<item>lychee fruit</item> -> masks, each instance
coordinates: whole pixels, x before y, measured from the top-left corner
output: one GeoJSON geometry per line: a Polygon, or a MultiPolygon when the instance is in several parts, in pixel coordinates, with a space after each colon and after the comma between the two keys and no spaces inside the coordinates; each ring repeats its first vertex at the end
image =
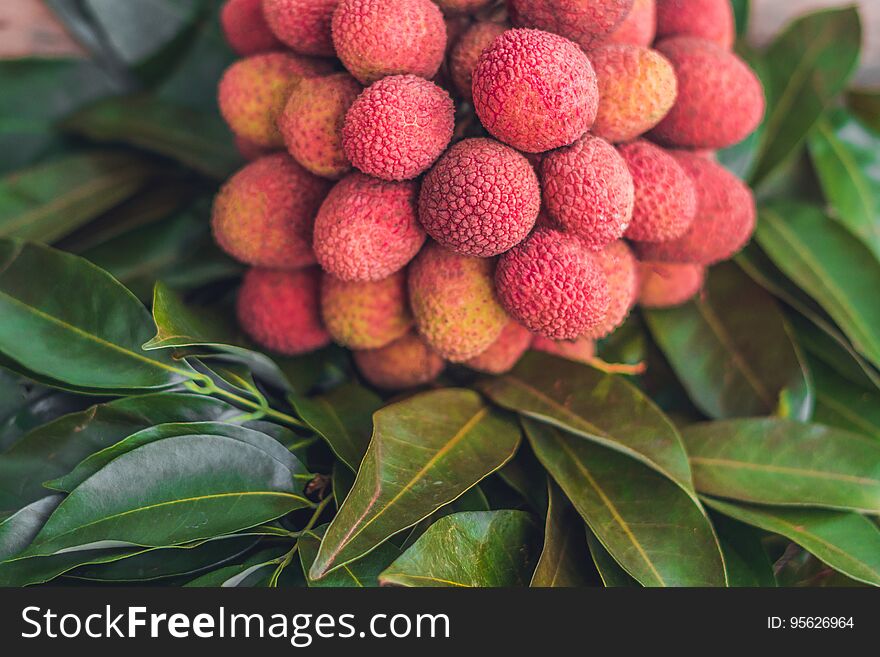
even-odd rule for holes
{"type": "Polygon", "coordinates": [[[598,113],[591,133],[613,143],[629,141],[655,127],[667,114],[674,105],[677,94],[677,84],[675,72],[670,62],[657,51],[638,46],[613,44],[600,47],[590,52],[590,56],[598,81],[600,97],[598,113]]]}
{"type": "Polygon", "coordinates": [[[509,372],[514,367],[529,348],[532,342],[533,334],[517,322],[510,320],[499,336],[486,351],[464,363],[469,368],[483,373],[498,375],[509,372]]]}
{"type": "Polygon", "coordinates": [[[515,29],[501,34],[482,54],[473,73],[472,89],[475,109],[484,127],[495,137],[519,150],[537,153],[567,145],[581,137],[592,125],[596,116],[599,98],[596,77],[589,59],[576,44],[560,36],[537,30],[515,29]]]}
{"type": "Polygon", "coordinates": [[[693,149],[717,149],[729,147],[741,141],[758,127],[764,114],[765,100],[762,85],[752,70],[736,55],[707,40],[690,37],[676,37],[660,42],[656,47],[674,66],[678,82],[678,97],[671,110],[651,133],[651,138],[665,145],[693,149]]]}
{"type": "Polygon", "coordinates": [[[341,180],[330,192],[317,214],[314,231],[314,251],[319,262],[325,271],[345,281],[373,281],[383,279],[404,268],[419,251],[425,240],[425,234],[417,219],[417,185],[413,182],[387,182],[358,173],[352,173],[341,180]]]}
{"type": "Polygon", "coordinates": [[[639,140],[620,146],[618,150],[626,162],[634,182],[635,200],[632,220],[625,235],[628,239],[645,242],[663,242],[679,238],[689,229],[695,218],[697,209],[697,195],[694,182],[674,157],[662,148],[644,140],[639,140]]]}
{"type": "Polygon", "coordinates": [[[428,173],[422,184],[419,207],[420,220],[427,233],[442,245],[461,254],[480,257],[493,257],[508,250],[523,240],[533,228],[541,206],[541,191],[537,176],[526,158],[511,148],[491,139],[475,138],[461,141],[451,148],[428,173]]]}
{"type": "Polygon", "coordinates": [[[517,26],[541,29],[561,35],[575,42],[584,49],[589,49],[598,41],[618,27],[633,7],[633,0],[508,0],[513,22],[517,26]]]}
{"type": "Polygon", "coordinates": [[[450,74],[456,89],[462,98],[469,101],[473,99],[472,84],[474,71],[481,55],[494,41],[498,37],[508,29],[504,25],[493,22],[484,21],[473,24],[456,42],[450,54],[450,74]]]}
{"type": "Polygon", "coordinates": [[[376,281],[354,282],[343,281],[329,274],[323,274],[321,292],[321,312],[325,327],[336,343],[348,348],[358,350],[381,348],[403,336],[412,326],[413,320],[408,308],[406,271],[402,270],[384,279],[376,281]]]}
{"type": "Polygon", "coordinates": [[[553,339],[575,339],[600,326],[606,319],[610,305],[608,282],[598,257],[586,248],[579,238],[551,229],[542,228],[536,230],[527,240],[499,258],[496,276],[497,294],[503,306],[511,316],[532,331],[553,339]]]}
{"type": "Polygon", "coordinates": [[[218,97],[220,112],[231,129],[236,135],[264,148],[283,148],[284,142],[276,124],[290,94],[303,79],[329,72],[331,66],[328,62],[291,54],[273,52],[251,56],[233,63],[224,73],[219,85],[218,97]]]}
{"type": "Polygon", "coordinates": [[[312,248],[312,231],[316,214],[330,187],[329,183],[309,173],[286,154],[279,153],[263,157],[247,165],[228,180],[215,199],[212,216],[212,227],[215,240],[222,249],[241,262],[254,266],[281,269],[295,269],[316,263],[312,248]]]}
{"type": "Polygon", "coordinates": [[[485,351],[497,338],[510,319],[496,298],[493,281],[495,264],[492,260],[470,257],[455,253],[431,241],[415,259],[409,269],[409,300],[418,330],[432,348],[444,358],[454,362],[464,362],[485,351]]]}
{"type": "Polygon", "coordinates": [[[300,54],[318,56],[335,56],[331,33],[331,20],[339,0],[263,0],[263,8],[266,19],[273,33],[288,47],[300,54]]]}
{"type": "Polygon", "coordinates": [[[454,104],[448,93],[430,81],[411,75],[389,76],[367,88],[353,103],[346,116],[343,128],[343,144],[345,153],[356,168],[369,175],[386,180],[408,180],[416,177],[428,169],[444,151],[452,138],[454,129],[454,104]]]}
{"type": "Polygon", "coordinates": [[[441,10],[430,0],[340,0],[332,19],[332,36],[337,54],[345,66],[361,83],[368,85],[388,75],[410,74],[429,79],[436,75],[444,58],[446,46],[446,28],[441,10]]]}
{"type": "Polygon", "coordinates": [[[253,268],[246,273],[238,295],[237,308],[239,323],[248,335],[261,346],[279,354],[291,356],[307,353],[325,346],[330,343],[330,336],[321,323],[319,307],[320,270],[316,267],[293,271],[253,268]]]}
{"type": "Polygon", "coordinates": [[[238,55],[245,56],[266,52],[280,48],[282,44],[274,35],[266,21],[262,8],[262,0],[227,0],[222,7],[220,15],[220,22],[226,39],[230,46],[238,55]]]}
{"type": "Polygon", "coordinates": [[[626,44],[645,47],[650,46],[655,39],[657,22],[656,15],[656,0],[635,0],[633,8],[621,24],[602,40],[602,44],[626,44]]]}
{"type": "Polygon", "coordinates": [[[641,286],[639,301],[640,305],[647,308],[667,308],[684,304],[698,294],[703,285],[705,276],[705,269],[702,265],[650,262],[639,263],[641,286]]]}
{"type": "Polygon", "coordinates": [[[437,4],[444,13],[452,15],[467,14],[472,14],[488,7],[493,4],[494,0],[433,0],[437,4]]]}
{"type": "Polygon", "coordinates": [[[539,335],[535,336],[530,349],[569,360],[585,364],[591,364],[596,355],[595,341],[587,337],[582,337],[575,340],[553,340],[539,335]]]}
{"type": "Polygon", "coordinates": [[[634,183],[625,161],[613,146],[598,137],[587,135],[571,146],[550,153],[543,159],[541,170],[546,210],[558,226],[582,239],[591,249],[598,249],[622,237],[632,218],[634,199],[634,183]]]}
{"type": "Polygon", "coordinates": [[[621,240],[608,245],[600,251],[596,252],[596,257],[606,277],[610,301],[609,307],[604,321],[587,332],[585,337],[600,339],[609,335],[622,325],[637,302],[639,294],[639,274],[636,258],[627,244],[621,240]]]}
{"type": "Polygon", "coordinates": [[[740,250],[750,239],[756,224],[756,204],[752,192],[744,183],[718,163],[692,153],[680,151],[672,154],[693,181],[697,196],[697,209],[696,216],[687,232],[677,240],[655,243],[637,243],[636,250],[641,260],[709,265],[728,259],[740,250]]]}
{"type": "Polygon", "coordinates": [[[657,0],[657,32],[656,36],[658,40],[676,36],[688,36],[710,40],[726,50],[732,49],[735,39],[735,20],[730,0],[657,0]]]}
{"type": "Polygon", "coordinates": [[[379,388],[390,390],[402,390],[415,387],[429,383],[437,378],[445,368],[445,363],[441,357],[429,347],[421,337],[411,332],[403,337],[380,349],[358,351],[354,351],[354,360],[360,372],[368,382],[379,388]]]}
{"type": "Polygon", "coordinates": [[[346,115],[351,105],[362,91],[360,84],[346,72],[333,75],[303,80],[291,95],[279,120],[279,128],[289,152],[301,165],[313,173],[326,178],[337,179],[349,171],[351,166],[342,146],[342,129],[346,115]]]}

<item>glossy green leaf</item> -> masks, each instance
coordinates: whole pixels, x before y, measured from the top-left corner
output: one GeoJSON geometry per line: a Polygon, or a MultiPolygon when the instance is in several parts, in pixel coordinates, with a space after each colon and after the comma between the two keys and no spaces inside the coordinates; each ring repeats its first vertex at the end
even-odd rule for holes
{"type": "Polygon", "coordinates": [[[33,539],[40,531],[48,518],[54,511],[63,499],[63,495],[49,495],[26,506],[0,523],[0,562],[12,558],[27,548],[33,539]]]}
{"type": "Polygon", "coordinates": [[[475,392],[461,389],[446,389],[422,394],[385,408],[375,414],[372,441],[358,472],[353,488],[328,528],[310,573],[311,579],[319,579],[331,571],[368,553],[394,534],[416,524],[456,498],[504,465],[515,453],[520,441],[520,429],[511,418],[488,407],[475,392]]]}
{"type": "Polygon", "coordinates": [[[839,109],[820,119],[816,125],[809,139],[809,151],[825,197],[831,206],[832,216],[863,242],[880,259],[880,162],[880,136],[870,131],[843,109],[839,109]]]}
{"type": "Polygon", "coordinates": [[[605,587],[609,588],[628,587],[640,587],[639,582],[632,578],[614,559],[591,531],[587,528],[586,533],[587,541],[593,562],[605,587]]]}
{"type": "Polygon", "coordinates": [[[699,299],[676,308],[661,310],[645,310],[644,315],[654,337],[693,401],[702,412],[713,418],[744,417],[771,414],[779,407],[783,392],[794,404],[791,415],[800,419],[808,420],[812,412],[813,398],[807,371],[784,317],[775,300],[733,264],[726,264],[712,269],[704,293],[699,299]]]}
{"type": "Polygon", "coordinates": [[[510,461],[498,472],[498,476],[511,488],[523,498],[535,513],[541,516],[545,516],[549,505],[548,488],[545,481],[546,474],[527,442],[522,444],[515,457],[510,461]]]}
{"type": "Polygon", "coordinates": [[[689,426],[682,432],[689,454],[697,490],[709,495],[756,503],[780,505],[817,506],[880,513],[880,442],[855,433],[833,428],[781,419],[762,418],[712,422],[689,426]]]}
{"type": "Polygon", "coordinates": [[[266,522],[309,504],[302,494],[302,483],[294,481],[289,469],[264,451],[244,442],[220,436],[178,436],[145,445],[118,457],[74,490],[51,516],[24,555],[48,555],[73,547],[111,542],[157,547],[175,545],[234,532],[266,522]]]}
{"type": "Polygon", "coordinates": [[[118,547],[86,549],[58,553],[50,556],[16,558],[0,563],[0,586],[17,587],[46,583],[76,568],[84,565],[109,563],[148,552],[155,548],[147,548],[128,546],[118,547]]]}
{"type": "Polygon", "coordinates": [[[555,427],[524,418],[523,423],[530,442],[537,456],[606,549],[628,573],[645,586],[725,586],[725,578],[720,549],[708,519],[700,505],[674,483],[638,461],[555,427]]]}
{"type": "Polygon", "coordinates": [[[415,587],[504,587],[527,586],[538,555],[540,540],[540,530],[532,515],[520,511],[501,510],[495,511],[459,513],[447,516],[436,522],[402,555],[381,574],[379,580],[384,585],[415,587]]]}
{"type": "Polygon", "coordinates": [[[796,151],[828,105],[845,87],[858,62],[861,42],[861,24],[856,6],[811,13],[793,22],[772,44],[766,54],[767,88],[771,91],[757,166],[752,177],[752,183],[760,183],[796,151]]]}
{"type": "Polygon", "coordinates": [[[588,585],[591,579],[583,521],[556,485],[551,483],[548,494],[549,504],[545,523],[543,548],[529,586],[546,588],[565,587],[580,587],[588,585]]]}
{"type": "Polygon", "coordinates": [[[880,586],[880,527],[865,517],[854,513],[819,509],[803,509],[757,506],[725,502],[706,497],[705,504],[721,513],[742,522],[767,531],[783,535],[811,552],[831,567],[859,581],[880,586]]]}
{"type": "Polygon", "coordinates": [[[157,331],[155,336],[143,345],[146,350],[200,346],[221,346],[237,344],[240,338],[239,332],[229,318],[207,309],[195,309],[186,305],[181,296],[162,281],[157,281],[153,293],[152,312],[157,331]]]}
{"type": "Polygon", "coordinates": [[[229,137],[229,131],[219,117],[176,106],[155,97],[142,95],[108,98],[82,110],[65,120],[62,127],[66,130],[99,142],[124,143],[175,159],[201,173],[221,180],[229,176],[242,161],[229,137]]]}
{"type": "Polygon", "coordinates": [[[0,240],[0,351],[26,368],[64,382],[69,385],[112,391],[170,387],[189,378],[192,372],[163,352],[151,353],[142,351],[141,346],[154,331],[149,313],[135,297],[108,274],[81,258],[45,247],[12,240],[0,240]]]}
{"type": "Polygon", "coordinates": [[[339,458],[354,471],[357,471],[370,443],[373,421],[373,414],[382,407],[383,401],[379,396],[366,388],[355,383],[348,383],[323,395],[310,398],[290,396],[290,400],[300,418],[308,424],[312,430],[323,438],[339,458]]]}
{"type": "Polygon", "coordinates": [[[732,0],[732,5],[734,13],[737,36],[743,36],[747,34],[750,12],[750,0],[732,0]]]}
{"type": "Polygon", "coordinates": [[[78,464],[92,454],[109,447],[136,432],[158,424],[174,422],[219,421],[241,416],[241,411],[220,400],[198,395],[178,393],[162,393],[120,399],[108,403],[95,405],[84,411],[72,413],[31,431],[6,452],[0,455],[0,510],[15,510],[48,494],[42,483],[47,480],[64,476],[78,464]]]}
{"type": "Polygon", "coordinates": [[[875,388],[868,389],[853,383],[822,363],[814,360],[810,365],[816,385],[817,404],[814,419],[818,423],[838,427],[864,435],[880,441],[880,392],[875,388]]]}
{"type": "Polygon", "coordinates": [[[529,417],[567,430],[636,459],[660,472],[687,491],[694,491],[686,454],[678,432],[672,424],[649,398],[622,377],[606,374],[584,365],[530,351],[510,374],[483,381],[481,388],[495,403],[529,417]]]}
{"type": "Polygon", "coordinates": [[[9,174],[0,180],[0,237],[15,237],[45,243],[54,242],[131,196],[144,185],[155,170],[141,158],[130,154],[107,152],[94,152],[71,155],[9,174]]]}
{"type": "Polygon", "coordinates": [[[265,586],[288,549],[287,547],[273,547],[259,552],[249,557],[243,563],[223,567],[205,574],[184,585],[189,588],[215,588],[219,587],[228,588],[260,587],[265,586]]]}
{"type": "Polygon", "coordinates": [[[322,579],[315,580],[308,577],[308,573],[317,556],[323,534],[326,526],[307,533],[298,539],[299,553],[302,569],[306,574],[308,587],[362,588],[379,586],[379,575],[395,561],[401,554],[400,549],[392,543],[387,541],[365,556],[355,561],[351,562],[332,572],[322,579]]]}
{"type": "Polygon", "coordinates": [[[773,587],[777,585],[771,561],[761,542],[761,532],[754,528],[719,514],[713,514],[712,521],[717,533],[724,557],[726,571],[728,575],[729,587],[773,587]]]}
{"type": "Polygon", "coordinates": [[[275,439],[259,431],[240,426],[216,422],[196,422],[194,423],[172,423],[162,424],[139,431],[85,459],[68,474],[58,479],[45,483],[45,487],[65,492],[70,492],[115,459],[144,445],[172,437],[183,436],[207,435],[220,436],[244,442],[264,452],[275,460],[287,467],[292,476],[302,479],[311,477],[297,457],[275,439]]]}
{"type": "Polygon", "coordinates": [[[828,219],[820,209],[807,205],[791,202],[766,205],[762,210],[757,232],[757,240],[777,266],[815,300],[837,323],[859,352],[875,365],[880,364],[880,304],[876,304],[876,296],[880,283],[880,264],[863,244],[834,222],[828,219]]]}

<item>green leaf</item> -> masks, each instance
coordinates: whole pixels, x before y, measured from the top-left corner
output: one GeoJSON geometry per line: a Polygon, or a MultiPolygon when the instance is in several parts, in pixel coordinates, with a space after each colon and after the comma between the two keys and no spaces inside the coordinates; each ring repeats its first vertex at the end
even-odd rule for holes
{"type": "Polygon", "coordinates": [[[689,454],[697,490],[708,495],[761,504],[815,506],[880,513],[880,442],[848,431],[782,419],[760,418],[703,423],[687,427],[682,432],[689,454]]]}
{"type": "Polygon", "coordinates": [[[762,139],[757,166],[752,177],[752,183],[757,184],[763,181],[795,152],[829,104],[845,87],[858,62],[861,40],[861,25],[857,8],[855,6],[811,13],[793,22],[774,42],[767,51],[765,72],[768,91],[772,94],[768,101],[768,110],[762,133],[762,139]]]}
{"type": "Polygon", "coordinates": [[[311,478],[302,463],[279,442],[262,432],[240,426],[217,422],[197,422],[195,423],[172,423],[162,424],[139,431],[113,445],[93,454],[84,460],[65,476],[43,484],[48,488],[65,492],[71,492],[78,486],[118,457],[144,445],[172,437],[204,435],[220,436],[243,442],[259,449],[289,469],[292,476],[302,478],[311,478]]]}
{"type": "MultiPolygon", "coordinates": [[[[221,587],[228,588],[261,587],[266,585],[288,548],[273,547],[259,552],[246,559],[243,563],[224,567],[205,574],[184,585],[189,588],[212,588],[221,587]]],[[[292,570],[288,568],[285,572],[292,570]]]]}
{"type": "Polygon", "coordinates": [[[55,510],[24,556],[49,555],[65,549],[109,542],[155,547],[171,546],[234,532],[272,520],[310,503],[301,493],[302,485],[294,481],[288,468],[264,451],[242,441],[219,436],[204,435],[172,437],[140,447],[117,458],[74,490],[55,510]]]}
{"type": "Polygon", "coordinates": [[[240,339],[239,333],[232,321],[221,314],[207,309],[196,309],[185,304],[183,298],[162,281],[156,281],[153,293],[152,314],[158,332],[142,346],[147,350],[201,346],[223,347],[237,344],[240,339]]]}
{"type": "Polygon", "coordinates": [[[876,294],[880,284],[880,264],[862,244],[836,223],[829,220],[817,207],[792,202],[767,205],[762,210],[757,232],[757,238],[761,246],[780,269],[821,305],[837,323],[859,352],[875,365],[880,364],[880,306],[876,302],[876,294]]]}
{"type": "Polygon", "coordinates": [[[606,549],[627,572],[645,586],[725,586],[725,578],[720,549],[708,519],[699,504],[674,483],[638,461],[555,427],[524,418],[526,433],[537,456],[606,549]]]}
{"type": "Polygon", "coordinates": [[[366,388],[355,383],[347,383],[324,395],[308,398],[291,395],[290,400],[299,417],[308,424],[310,428],[327,442],[335,454],[350,468],[356,472],[369,446],[372,429],[372,416],[383,406],[383,400],[377,395],[366,388]]]}
{"type": "Polygon", "coordinates": [[[543,549],[530,583],[530,587],[582,587],[588,585],[592,578],[588,565],[589,561],[586,546],[583,521],[556,485],[551,483],[548,488],[549,505],[545,524],[543,549]]]}
{"type": "Polygon", "coordinates": [[[18,554],[27,548],[33,539],[40,531],[48,518],[54,511],[63,499],[63,495],[49,495],[26,506],[0,523],[0,563],[18,554]]]}
{"type": "Polygon", "coordinates": [[[712,518],[721,546],[730,587],[776,587],[777,583],[774,575],[773,566],[761,542],[761,532],[747,525],[743,524],[719,514],[714,514],[712,518]]]}
{"type": "Polygon", "coordinates": [[[171,158],[201,173],[219,180],[227,178],[241,163],[241,158],[229,136],[229,131],[221,119],[213,114],[206,114],[189,108],[176,106],[154,96],[139,95],[108,98],[78,112],[64,121],[61,127],[67,131],[103,143],[123,143],[171,158]]]}
{"type": "Polygon", "coordinates": [[[501,510],[481,512],[464,512],[447,516],[436,522],[417,540],[415,544],[385,570],[379,577],[381,584],[413,587],[478,587],[489,588],[527,586],[538,554],[540,539],[540,530],[531,515],[520,511],[501,510]]]}
{"type": "Polygon", "coordinates": [[[880,528],[872,521],[856,513],[817,509],[800,509],[776,507],[763,507],[725,502],[705,497],[705,503],[715,510],[739,521],[786,537],[808,550],[831,567],[859,581],[880,586],[880,528]]]}
{"type": "Polygon", "coordinates": [[[0,586],[9,587],[18,587],[46,583],[76,568],[84,565],[109,563],[144,553],[155,548],[122,547],[87,549],[64,552],[49,556],[14,558],[0,564],[0,586]]]}
{"type": "Polygon", "coordinates": [[[15,237],[46,243],[54,242],[131,196],[143,186],[155,170],[142,159],[129,154],[106,152],[92,152],[66,156],[10,174],[0,180],[0,237],[15,237]]]}
{"type": "Polygon", "coordinates": [[[507,376],[484,380],[480,387],[494,402],[527,417],[556,426],[615,450],[644,463],[670,479],[693,495],[693,484],[685,450],[675,427],[647,396],[621,377],[610,375],[580,364],[530,351],[507,376]]]}
{"type": "Polygon", "coordinates": [[[732,5],[735,19],[736,29],[737,36],[745,36],[748,31],[748,25],[750,13],[750,0],[732,0],[732,5]]]}
{"type": "Polygon", "coordinates": [[[665,310],[645,310],[644,315],[654,337],[696,406],[711,418],[741,417],[771,414],[778,408],[782,394],[795,401],[792,416],[807,420],[811,417],[813,400],[808,377],[803,361],[782,313],[774,299],[731,263],[712,269],[702,298],[679,307],[665,310]]]}
{"type": "Polygon", "coordinates": [[[396,559],[400,556],[401,550],[389,541],[383,543],[370,553],[355,561],[351,562],[332,572],[322,579],[315,580],[308,577],[308,573],[317,556],[321,541],[326,527],[322,527],[312,531],[308,532],[298,539],[299,553],[302,569],[306,574],[308,587],[343,588],[356,588],[375,587],[379,586],[379,575],[396,559]]]}
{"type": "Polygon", "coordinates": [[[809,139],[809,151],[824,194],[832,209],[832,216],[857,237],[880,259],[880,169],[880,137],[867,129],[862,124],[843,109],[838,109],[818,121],[809,139]]]}
{"type": "Polygon", "coordinates": [[[858,117],[876,133],[880,135],[880,93],[868,90],[850,90],[847,95],[847,105],[858,117]]]}
{"type": "Polygon", "coordinates": [[[84,411],[72,413],[31,431],[6,452],[0,455],[0,510],[15,510],[46,495],[42,482],[65,475],[90,455],[114,444],[137,431],[159,424],[174,422],[219,421],[241,416],[241,411],[220,400],[198,395],[178,393],[162,393],[125,398],[102,404],[95,405],[84,411]]]}
{"type": "Polygon", "coordinates": [[[486,406],[475,392],[459,389],[445,389],[419,395],[385,408],[375,414],[373,437],[352,489],[328,528],[309,576],[317,580],[331,571],[368,553],[392,535],[417,523],[460,496],[511,459],[520,443],[520,429],[511,418],[486,406]]]}
{"type": "Polygon", "coordinates": [[[867,389],[853,383],[822,363],[814,360],[810,365],[816,384],[817,403],[814,418],[816,422],[853,431],[880,441],[880,392],[875,388],[867,389]]]}
{"type": "Polygon", "coordinates": [[[12,240],[0,240],[0,346],[0,351],[27,369],[56,379],[74,388],[102,389],[108,392],[166,388],[184,381],[194,374],[167,354],[144,352],[140,347],[154,331],[150,315],[138,300],[108,274],[81,258],[45,247],[12,240]]]}
{"type": "Polygon", "coordinates": [[[608,552],[591,531],[587,528],[586,533],[587,541],[593,562],[606,588],[631,587],[637,587],[641,586],[638,581],[632,578],[614,559],[608,552]]]}
{"type": "Polygon", "coordinates": [[[545,481],[546,474],[527,442],[522,444],[515,457],[510,461],[498,472],[498,476],[511,488],[522,497],[535,513],[543,517],[545,516],[549,506],[548,488],[545,481]]]}

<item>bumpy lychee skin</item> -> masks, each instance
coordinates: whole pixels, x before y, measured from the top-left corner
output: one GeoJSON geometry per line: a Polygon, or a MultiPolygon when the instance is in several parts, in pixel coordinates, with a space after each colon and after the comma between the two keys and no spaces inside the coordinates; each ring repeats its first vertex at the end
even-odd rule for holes
{"type": "Polygon", "coordinates": [[[342,143],[342,129],[346,115],[351,105],[363,89],[356,80],[345,72],[334,75],[303,80],[291,95],[279,120],[279,128],[289,152],[299,163],[314,174],[331,179],[339,179],[352,168],[344,151],[342,143]]]}
{"type": "Polygon", "coordinates": [[[310,174],[285,153],[278,153],[261,158],[246,166],[229,179],[215,199],[212,216],[212,227],[215,240],[222,249],[241,262],[255,266],[282,269],[295,269],[316,263],[311,247],[313,226],[316,214],[330,187],[329,183],[310,174]]]}
{"type": "Polygon", "coordinates": [[[300,54],[318,56],[331,56],[335,55],[331,32],[331,20],[339,0],[263,0],[263,8],[266,19],[273,33],[288,47],[300,54]]]}
{"type": "Polygon", "coordinates": [[[675,240],[657,243],[638,243],[636,250],[641,260],[709,265],[728,259],[740,250],[750,239],[756,224],[756,205],[752,192],[743,182],[716,162],[688,152],[675,152],[673,155],[694,183],[697,195],[697,209],[696,216],[691,226],[683,236],[675,240]]]}
{"type": "Polygon", "coordinates": [[[421,337],[412,332],[382,348],[354,352],[354,360],[361,374],[374,386],[388,390],[403,390],[427,384],[436,379],[445,368],[445,362],[437,353],[433,351],[421,337]]]}
{"type": "Polygon", "coordinates": [[[731,0],[657,0],[657,40],[675,36],[690,36],[709,40],[730,51],[735,41],[735,22],[731,0]]]}
{"type": "Polygon", "coordinates": [[[365,282],[346,282],[325,273],[322,278],[321,297],[321,311],[324,324],[335,342],[347,348],[358,350],[381,348],[398,339],[408,332],[414,322],[408,308],[406,274],[403,270],[385,279],[365,282]]]}
{"type": "Polygon", "coordinates": [[[596,254],[597,258],[607,279],[610,302],[608,311],[605,319],[602,323],[588,331],[585,337],[600,339],[609,335],[622,325],[637,302],[639,294],[639,274],[636,258],[627,244],[623,240],[612,243],[596,254]]]}
{"type": "Polygon", "coordinates": [[[474,70],[482,54],[507,28],[502,24],[484,21],[473,24],[456,42],[451,52],[449,64],[451,77],[456,89],[463,99],[470,101],[473,97],[472,84],[474,70]]]}
{"type": "Polygon", "coordinates": [[[470,257],[452,252],[431,241],[411,264],[409,271],[409,299],[418,330],[432,348],[444,358],[453,362],[463,362],[485,351],[497,339],[509,318],[496,298],[493,281],[495,263],[491,260],[470,257]]]}
{"type": "Polygon", "coordinates": [[[383,279],[404,268],[419,251],[425,240],[425,234],[417,220],[417,185],[413,182],[386,182],[358,173],[352,173],[340,181],[330,192],[318,212],[314,230],[314,248],[317,259],[325,271],[345,281],[373,281],[383,279]]]}
{"type": "Polygon", "coordinates": [[[596,353],[595,341],[587,337],[582,337],[572,341],[566,340],[552,340],[539,335],[534,338],[531,349],[580,363],[589,364],[595,359],[596,353]]]}
{"type": "Polygon", "coordinates": [[[676,75],[671,63],[657,51],[637,46],[625,45],[606,45],[591,51],[590,58],[598,79],[600,98],[598,113],[591,133],[614,143],[629,141],[655,127],[667,114],[674,105],[677,94],[676,75]]]}
{"type": "Polygon", "coordinates": [[[234,133],[264,148],[283,148],[284,144],[276,123],[290,94],[304,78],[316,76],[329,71],[330,65],[326,62],[296,55],[275,52],[256,55],[237,61],[226,70],[220,82],[218,97],[221,114],[234,133]]]}
{"type": "Polygon", "coordinates": [[[550,153],[543,160],[541,169],[546,209],[557,225],[581,238],[590,248],[598,249],[622,237],[631,220],[634,202],[634,186],[632,177],[622,157],[608,142],[591,135],[587,135],[572,146],[550,153]]]}
{"type": "Polygon", "coordinates": [[[237,312],[240,324],[247,334],[261,346],[280,354],[293,356],[310,352],[325,346],[330,343],[330,336],[321,324],[319,303],[320,270],[316,267],[294,271],[289,271],[255,268],[246,273],[238,295],[237,312]]]}
{"type": "Polygon", "coordinates": [[[384,78],[366,89],[353,103],[347,114],[343,128],[343,144],[345,152],[354,166],[364,173],[385,180],[408,180],[416,177],[428,169],[444,151],[452,138],[454,129],[454,105],[448,93],[430,81],[411,75],[401,75],[384,78]]]}
{"type": "Polygon", "coordinates": [[[698,294],[703,285],[705,276],[705,267],[695,264],[680,264],[649,262],[643,262],[639,264],[641,283],[639,302],[645,308],[667,308],[684,304],[698,294]]]}
{"type": "Polygon", "coordinates": [[[690,37],[675,37],[658,43],[657,48],[674,66],[678,82],[678,97],[673,107],[651,134],[652,139],[666,145],[694,149],[716,149],[728,147],[741,141],[758,127],[764,114],[765,100],[762,85],[751,69],[737,56],[706,40],[690,37]]]}
{"type": "Polygon", "coordinates": [[[633,5],[633,0],[510,0],[509,5],[514,24],[523,27],[537,28],[561,35],[575,42],[583,48],[588,49],[616,28],[627,16],[633,5]]]}
{"type": "Polygon", "coordinates": [[[529,348],[532,342],[533,334],[516,321],[510,320],[494,343],[483,353],[469,360],[464,364],[469,368],[483,373],[498,375],[509,372],[517,363],[529,348]]]}
{"type": "Polygon", "coordinates": [[[639,140],[619,147],[619,151],[626,162],[634,181],[635,191],[635,201],[632,221],[625,235],[628,239],[645,242],[663,242],[679,238],[690,228],[696,215],[697,207],[697,195],[694,182],[672,155],[660,147],[644,140],[639,140]]]}
{"type": "Polygon", "coordinates": [[[604,323],[610,306],[610,299],[607,278],[596,255],[585,248],[580,239],[555,230],[542,228],[537,230],[524,242],[499,258],[496,274],[497,295],[507,312],[531,331],[553,339],[575,339],[604,323]]]}
{"type": "Polygon", "coordinates": [[[422,184],[419,207],[420,220],[427,233],[442,245],[461,254],[479,257],[493,257],[508,250],[525,239],[534,226],[541,204],[541,191],[537,176],[526,158],[511,148],[491,139],[475,138],[461,141],[450,149],[427,174],[422,184]]]}
{"type": "Polygon", "coordinates": [[[221,25],[228,43],[235,52],[242,56],[246,56],[277,49],[281,47],[281,42],[276,38],[266,21],[262,8],[262,0],[227,0],[223,6],[220,16],[221,25]]]}
{"type": "Polygon", "coordinates": [[[425,78],[434,78],[442,64],[446,47],[446,28],[441,10],[430,0],[340,0],[332,20],[332,36],[337,54],[345,66],[361,83],[368,85],[388,75],[411,74],[425,78]]]}
{"type": "Polygon", "coordinates": [[[522,151],[538,153],[570,144],[583,135],[593,124],[598,107],[598,88],[595,74],[587,56],[572,42],[560,36],[537,30],[515,29],[503,33],[483,52],[473,73],[472,91],[475,109],[484,127],[496,138],[522,151]]]}
{"type": "Polygon", "coordinates": [[[474,13],[486,8],[494,2],[494,0],[433,0],[439,6],[444,13],[452,15],[474,13]]]}
{"type": "Polygon", "coordinates": [[[618,27],[602,40],[602,44],[624,44],[647,47],[653,43],[656,33],[656,0],[635,0],[632,10],[618,27]]]}

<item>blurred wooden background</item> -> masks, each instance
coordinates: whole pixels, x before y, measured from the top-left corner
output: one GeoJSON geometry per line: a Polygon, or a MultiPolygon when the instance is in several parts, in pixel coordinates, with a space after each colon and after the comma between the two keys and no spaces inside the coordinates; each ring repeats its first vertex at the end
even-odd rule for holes
{"type": "MultiPolygon", "coordinates": [[[[0,0],[0,57],[5,58],[33,55],[50,56],[66,56],[82,54],[82,49],[68,35],[41,0],[0,0]]],[[[752,0],[751,39],[758,44],[765,43],[792,17],[809,10],[824,7],[852,4],[852,0],[752,0]]],[[[859,83],[874,86],[880,86],[880,0],[859,0],[866,31],[865,50],[858,78],[859,83]]],[[[136,2],[139,0],[117,0],[121,2],[136,2]]]]}

